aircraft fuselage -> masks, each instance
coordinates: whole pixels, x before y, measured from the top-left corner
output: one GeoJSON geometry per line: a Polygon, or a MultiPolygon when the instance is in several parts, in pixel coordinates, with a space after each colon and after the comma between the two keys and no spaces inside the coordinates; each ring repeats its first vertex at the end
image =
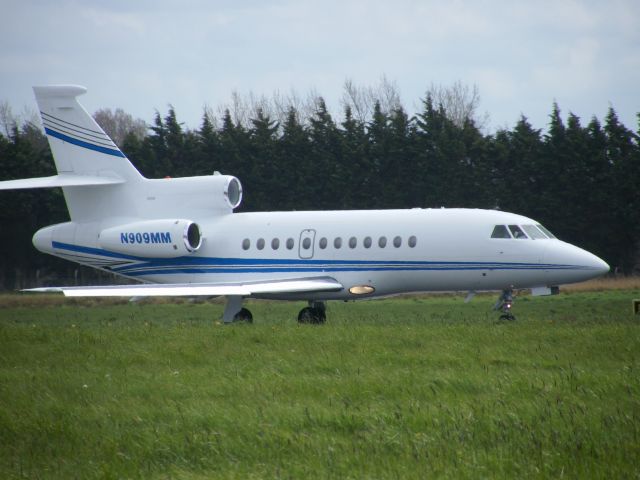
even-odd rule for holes
{"type": "MultiPolygon", "coordinates": [[[[584,250],[554,238],[491,238],[496,225],[536,226],[537,222],[526,217],[498,211],[474,209],[412,209],[397,210],[237,213],[196,219],[202,231],[202,246],[196,253],[172,258],[159,258],[115,254],[100,248],[98,236],[109,224],[57,225],[40,230],[34,237],[34,245],[42,251],[142,281],[154,283],[224,283],[241,281],[245,278],[254,281],[330,276],[346,287],[342,291],[309,293],[270,293],[256,296],[283,299],[348,299],[396,294],[411,291],[495,290],[543,287],[582,281],[609,271],[605,262],[584,250]]],[[[168,240],[164,231],[151,231],[136,235],[123,230],[122,241],[142,244],[168,240]]],[[[127,224],[121,218],[116,223],[127,224]]]]}

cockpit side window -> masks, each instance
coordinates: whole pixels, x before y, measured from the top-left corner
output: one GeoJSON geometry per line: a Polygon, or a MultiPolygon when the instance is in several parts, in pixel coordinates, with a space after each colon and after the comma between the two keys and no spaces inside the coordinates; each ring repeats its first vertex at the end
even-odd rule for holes
{"type": "Polygon", "coordinates": [[[535,225],[549,238],[551,239],[555,239],[558,237],[556,237],[547,229],[543,226],[539,224],[535,225]]]}
{"type": "Polygon", "coordinates": [[[510,239],[511,237],[507,228],[505,225],[496,225],[493,230],[492,235],[491,233],[491,238],[510,239]]]}
{"type": "Polygon", "coordinates": [[[535,240],[538,239],[547,239],[548,237],[540,230],[534,225],[523,225],[522,227],[526,233],[530,238],[535,240]]]}
{"type": "Polygon", "coordinates": [[[527,239],[528,237],[518,225],[509,225],[509,229],[515,239],[527,239]]]}

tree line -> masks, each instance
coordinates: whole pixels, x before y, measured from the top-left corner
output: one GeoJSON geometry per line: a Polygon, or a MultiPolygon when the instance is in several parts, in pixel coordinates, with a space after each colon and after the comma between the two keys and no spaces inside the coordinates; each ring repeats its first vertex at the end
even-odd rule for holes
{"type": "MultiPolygon", "coordinates": [[[[534,128],[523,115],[513,128],[486,134],[476,113],[477,91],[466,91],[458,84],[458,91],[429,90],[416,115],[409,115],[390,88],[384,98],[356,89],[350,92],[339,119],[333,117],[322,97],[314,96],[311,108],[291,103],[276,114],[263,102],[237,116],[230,107],[216,115],[206,108],[199,128],[184,128],[171,105],[163,116],[159,111],[146,132],[143,124],[121,111],[97,111],[96,118],[142,174],[150,178],[207,175],[216,171],[237,176],[243,184],[244,202],[237,211],[441,207],[497,208],[537,219],[562,239],[581,246],[604,258],[618,273],[638,273],[640,245],[640,129],[634,132],[621,123],[611,106],[603,122],[593,116],[586,125],[571,112],[564,121],[557,103],[552,106],[546,131],[534,128]]],[[[35,251],[30,240],[34,232],[45,225],[69,220],[60,190],[0,192],[0,222],[3,240],[0,255],[0,287],[11,289],[48,281],[56,271],[67,281],[98,281],[94,274],[35,251]]],[[[47,142],[39,127],[27,121],[13,124],[0,139],[0,180],[56,174],[47,142]]]]}

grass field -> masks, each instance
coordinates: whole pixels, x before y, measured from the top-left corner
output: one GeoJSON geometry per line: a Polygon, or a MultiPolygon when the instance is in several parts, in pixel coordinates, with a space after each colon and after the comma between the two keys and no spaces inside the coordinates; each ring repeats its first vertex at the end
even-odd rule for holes
{"type": "Polygon", "coordinates": [[[640,470],[640,316],[632,315],[631,298],[640,298],[640,288],[614,290],[593,288],[545,298],[521,297],[515,303],[516,322],[500,322],[490,309],[495,296],[479,296],[467,305],[461,296],[416,297],[329,305],[326,326],[297,325],[295,317],[302,303],[250,302],[256,324],[220,326],[221,304],[96,302],[63,300],[58,297],[0,296],[0,478],[508,478],[639,478],[640,470]]]}

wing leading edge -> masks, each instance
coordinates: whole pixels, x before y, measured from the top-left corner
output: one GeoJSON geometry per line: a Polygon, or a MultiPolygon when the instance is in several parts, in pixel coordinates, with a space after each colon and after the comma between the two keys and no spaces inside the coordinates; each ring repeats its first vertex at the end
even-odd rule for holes
{"type": "Polygon", "coordinates": [[[141,297],[164,296],[248,296],[260,294],[266,294],[339,291],[344,288],[342,284],[330,277],[319,277],[315,278],[302,278],[261,282],[222,284],[208,284],[204,283],[186,284],[149,284],[72,287],[47,287],[22,290],[28,292],[45,292],[62,293],[68,297],[141,297]]]}
{"type": "Polygon", "coordinates": [[[48,177],[43,177],[2,181],[0,183],[0,190],[11,190],[22,189],[43,188],[86,186],[108,185],[125,183],[123,179],[101,176],[90,176],[70,174],[61,174],[48,177]]]}

